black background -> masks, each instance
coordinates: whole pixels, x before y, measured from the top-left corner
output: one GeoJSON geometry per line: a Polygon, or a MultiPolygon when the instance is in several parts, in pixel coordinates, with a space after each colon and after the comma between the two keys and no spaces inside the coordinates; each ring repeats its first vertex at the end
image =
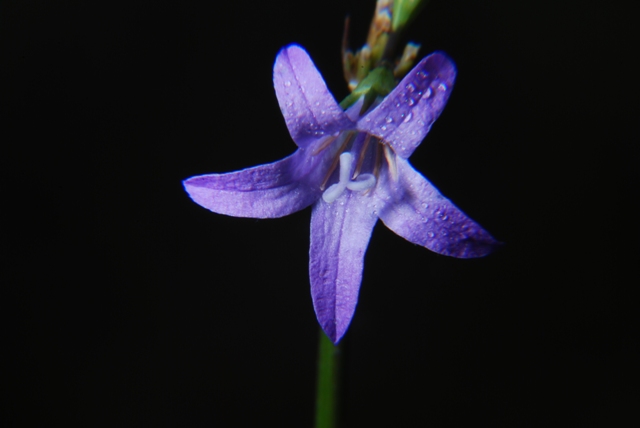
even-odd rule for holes
{"type": "MultiPolygon", "coordinates": [[[[4,1],[0,5],[2,152],[2,211],[10,216],[2,224],[3,357],[1,425],[6,426],[251,426],[312,427],[318,330],[308,288],[309,209],[277,220],[238,219],[209,213],[189,200],[180,183],[187,176],[235,170],[280,159],[295,150],[281,116],[272,86],[272,64],[280,47],[297,42],[306,48],[338,100],[346,95],[339,54],[344,16],[352,14],[352,46],[363,44],[374,1],[171,2],[133,1],[125,3],[4,1]]],[[[623,126],[635,118],[626,57],[636,55],[630,37],[631,12],[602,2],[431,1],[408,35],[423,46],[422,54],[444,49],[458,65],[458,80],[446,110],[410,161],[448,197],[507,246],[485,259],[461,260],[440,256],[406,242],[378,223],[368,249],[358,309],[345,339],[344,419],[346,427],[383,426],[616,426],[627,416],[635,417],[640,393],[630,371],[637,364],[636,299],[638,256],[638,141],[623,126]]]]}

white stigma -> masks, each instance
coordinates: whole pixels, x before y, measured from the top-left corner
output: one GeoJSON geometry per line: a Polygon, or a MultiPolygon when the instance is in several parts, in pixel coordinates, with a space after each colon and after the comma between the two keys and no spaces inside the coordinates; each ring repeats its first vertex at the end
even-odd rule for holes
{"type": "Polygon", "coordinates": [[[353,161],[353,157],[350,152],[345,152],[340,155],[339,162],[340,160],[339,182],[331,186],[323,193],[322,197],[325,202],[330,203],[334,201],[347,189],[354,191],[364,191],[373,187],[377,181],[373,174],[361,174],[354,180],[350,180],[349,178],[353,161]]]}

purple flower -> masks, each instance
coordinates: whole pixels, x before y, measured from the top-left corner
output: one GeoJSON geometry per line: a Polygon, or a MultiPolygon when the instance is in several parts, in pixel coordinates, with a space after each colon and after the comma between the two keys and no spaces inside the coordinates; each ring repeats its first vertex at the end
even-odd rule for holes
{"type": "Polygon", "coordinates": [[[354,314],[361,282],[364,256],[374,226],[379,219],[399,236],[441,254],[461,258],[480,257],[489,253],[498,243],[476,223],[470,219],[409,164],[407,159],[421,142],[444,107],[452,90],[456,72],[453,64],[444,54],[436,52],[423,59],[388,96],[361,115],[362,99],[345,112],[339,107],[307,53],[300,46],[290,45],[279,52],[274,67],[274,85],[278,101],[291,136],[298,148],[292,155],[276,162],[225,174],[212,174],[193,177],[184,181],[185,189],[196,203],[216,213],[241,217],[268,218],[282,217],[312,205],[309,272],[314,307],[319,323],[335,344],[343,337],[354,314]]]}

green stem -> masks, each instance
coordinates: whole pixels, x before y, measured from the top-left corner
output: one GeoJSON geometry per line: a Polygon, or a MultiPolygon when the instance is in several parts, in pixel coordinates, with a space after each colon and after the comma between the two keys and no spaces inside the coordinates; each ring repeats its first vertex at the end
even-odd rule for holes
{"type": "Polygon", "coordinates": [[[339,400],[340,366],[341,351],[339,345],[334,345],[330,339],[326,336],[322,329],[320,329],[318,352],[318,366],[317,387],[315,428],[337,428],[338,424],[339,408],[338,409],[339,400]]]}

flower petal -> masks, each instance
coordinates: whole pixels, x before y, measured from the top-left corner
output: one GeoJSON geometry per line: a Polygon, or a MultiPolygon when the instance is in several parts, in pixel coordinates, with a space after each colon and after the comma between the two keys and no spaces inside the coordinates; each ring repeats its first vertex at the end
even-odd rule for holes
{"type": "Polygon", "coordinates": [[[213,174],[191,177],[183,182],[185,189],[196,203],[214,212],[238,217],[269,218],[281,217],[300,210],[310,205],[320,197],[317,174],[312,164],[320,160],[310,156],[299,150],[290,156],[276,162],[225,174],[213,174]]]}
{"type": "Polygon", "coordinates": [[[409,241],[427,248],[439,254],[461,258],[483,257],[501,244],[493,238],[480,226],[468,217],[449,200],[442,196],[436,188],[404,159],[398,158],[397,163],[398,176],[396,180],[391,179],[386,172],[382,173],[375,195],[380,200],[378,216],[388,228],[409,241]]]}
{"type": "Polygon", "coordinates": [[[309,268],[313,302],[318,321],[329,338],[336,344],[342,337],[350,324],[356,307],[362,276],[363,260],[373,228],[377,220],[372,208],[373,196],[356,192],[346,191],[331,204],[320,200],[313,207],[311,221],[310,263],[309,268]]]}
{"type": "Polygon", "coordinates": [[[355,125],[346,115],[327,88],[325,82],[305,50],[298,45],[291,45],[282,49],[277,56],[274,66],[273,80],[278,102],[292,138],[300,148],[304,148],[313,141],[346,129],[352,129],[355,125]]]}
{"type": "Polygon", "coordinates": [[[359,130],[375,135],[391,145],[397,154],[403,158],[408,158],[425,137],[432,125],[439,116],[447,102],[455,80],[456,72],[454,64],[447,56],[440,52],[436,52],[424,58],[378,106],[360,120],[357,126],[359,130]]]}

